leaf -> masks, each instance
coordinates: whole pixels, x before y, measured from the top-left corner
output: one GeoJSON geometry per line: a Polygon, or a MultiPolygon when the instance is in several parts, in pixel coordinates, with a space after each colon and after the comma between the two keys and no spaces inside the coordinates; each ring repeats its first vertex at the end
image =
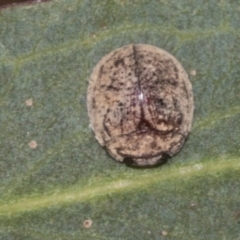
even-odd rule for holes
{"type": "Polygon", "coordinates": [[[49,3],[2,9],[0,13],[0,201],[0,239],[166,239],[240,239],[239,225],[240,221],[240,146],[240,77],[239,7],[237,1],[189,1],[185,0],[173,1],[129,1],[131,0],[97,1],[56,0],[49,3]],[[89,77],[94,66],[101,58],[112,50],[130,43],[143,43],[150,44],[163,48],[174,55],[182,64],[188,73],[193,86],[195,105],[193,130],[183,149],[166,164],[160,167],[151,169],[133,169],[113,161],[99,145],[89,127],[86,105],[86,91],[89,77]],[[92,221],[88,229],[86,225],[92,221]]]}

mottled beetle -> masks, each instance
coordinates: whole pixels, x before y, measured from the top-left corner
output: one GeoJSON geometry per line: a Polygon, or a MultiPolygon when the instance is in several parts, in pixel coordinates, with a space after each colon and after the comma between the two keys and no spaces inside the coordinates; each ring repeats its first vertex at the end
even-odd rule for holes
{"type": "Polygon", "coordinates": [[[96,65],[90,78],[87,96],[87,106],[91,125],[98,141],[108,152],[115,159],[133,166],[150,166],[158,164],[162,162],[165,156],[172,156],[180,150],[191,129],[193,114],[193,96],[191,84],[185,71],[179,62],[171,55],[167,52],[154,46],[142,44],[126,45],[111,52],[106,56],[96,65]]]}

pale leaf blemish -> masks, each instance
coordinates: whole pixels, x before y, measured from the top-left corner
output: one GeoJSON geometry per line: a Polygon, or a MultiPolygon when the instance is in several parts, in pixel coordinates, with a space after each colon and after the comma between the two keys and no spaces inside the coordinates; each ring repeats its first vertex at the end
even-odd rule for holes
{"type": "Polygon", "coordinates": [[[167,236],[168,234],[169,233],[165,230],[162,231],[162,236],[167,236]]]}
{"type": "Polygon", "coordinates": [[[198,171],[202,170],[203,166],[202,164],[195,164],[195,165],[187,167],[184,167],[180,169],[180,172],[183,174],[185,174],[198,171]]]}
{"type": "Polygon", "coordinates": [[[84,228],[90,228],[92,225],[92,220],[90,219],[88,219],[84,221],[83,224],[84,228]]]}
{"type": "Polygon", "coordinates": [[[182,174],[186,174],[190,172],[191,172],[191,167],[185,167],[180,170],[182,174]]]}
{"type": "Polygon", "coordinates": [[[196,70],[191,70],[190,73],[192,76],[196,76],[197,73],[196,70]]]}
{"type": "Polygon", "coordinates": [[[117,182],[115,185],[115,188],[118,189],[120,189],[128,186],[131,184],[127,181],[119,181],[121,182],[117,182]]]}
{"type": "Polygon", "coordinates": [[[38,145],[36,141],[34,140],[33,140],[28,143],[28,144],[31,149],[36,149],[38,145]]]}
{"type": "Polygon", "coordinates": [[[25,102],[26,106],[30,106],[29,107],[33,105],[33,99],[31,97],[29,100],[28,98],[25,102]]]}
{"type": "Polygon", "coordinates": [[[192,167],[196,170],[201,170],[203,167],[203,165],[201,164],[196,164],[192,167]]]}
{"type": "Polygon", "coordinates": [[[197,206],[198,205],[194,202],[191,202],[190,205],[190,209],[195,209],[197,206]]]}

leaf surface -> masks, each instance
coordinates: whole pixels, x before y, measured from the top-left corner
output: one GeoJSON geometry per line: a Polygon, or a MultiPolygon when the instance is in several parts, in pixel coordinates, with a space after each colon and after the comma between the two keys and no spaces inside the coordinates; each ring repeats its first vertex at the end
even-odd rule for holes
{"type": "Polygon", "coordinates": [[[171,1],[138,1],[118,0],[110,1],[56,0],[49,3],[26,5],[19,7],[1,9],[0,14],[0,183],[0,239],[178,239],[240,239],[240,182],[240,67],[240,23],[239,4],[235,1],[191,1],[187,0],[171,1]],[[130,43],[143,43],[155,45],[170,52],[181,62],[188,74],[193,86],[195,105],[194,122],[192,132],[180,153],[163,166],[151,169],[133,169],[113,161],[99,145],[89,127],[86,105],[86,91],[89,77],[93,68],[102,57],[114,49],[130,43]],[[85,220],[92,220],[90,229],[84,226],[85,220]]]}

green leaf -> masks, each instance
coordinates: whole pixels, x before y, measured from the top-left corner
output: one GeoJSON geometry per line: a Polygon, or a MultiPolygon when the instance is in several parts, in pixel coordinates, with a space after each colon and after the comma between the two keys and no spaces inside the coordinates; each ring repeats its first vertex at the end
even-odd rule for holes
{"type": "Polygon", "coordinates": [[[240,239],[240,107],[240,14],[238,1],[203,0],[155,1],[108,0],[96,1],[56,0],[49,3],[28,5],[0,10],[0,191],[0,239],[157,239],[240,239]],[[182,64],[188,73],[193,86],[195,105],[194,122],[192,132],[180,153],[163,166],[151,169],[131,169],[112,160],[96,141],[89,127],[86,105],[86,91],[89,77],[94,66],[102,57],[114,49],[130,43],[142,43],[151,44],[162,48],[173,54],[182,64]],[[85,220],[92,220],[92,225],[88,228],[84,227],[85,220]]]}

